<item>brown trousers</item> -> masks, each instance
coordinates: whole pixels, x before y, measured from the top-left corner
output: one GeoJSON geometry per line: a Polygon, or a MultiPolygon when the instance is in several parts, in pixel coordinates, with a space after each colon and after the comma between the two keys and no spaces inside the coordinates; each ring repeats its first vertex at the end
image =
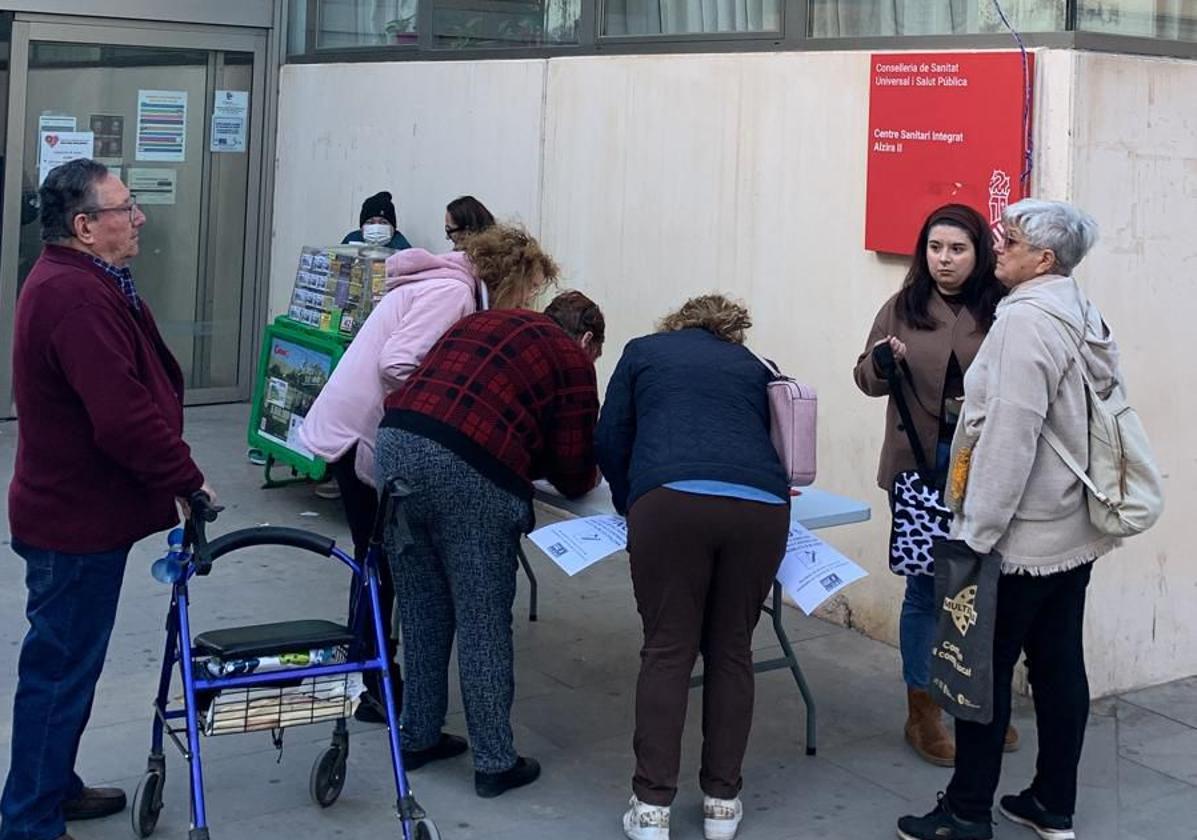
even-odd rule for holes
{"type": "Polygon", "coordinates": [[[637,499],[628,513],[628,543],[634,592],[645,632],[636,697],[634,794],[644,803],[668,807],[676,794],[684,722],[693,667],[700,650],[704,661],[701,786],[706,795],[726,799],[736,798],[742,786],[741,767],[751,725],[754,697],[754,678],[751,647],[753,632],[785,551],[790,507],[723,497],[699,495],[658,488],[637,499]]]}

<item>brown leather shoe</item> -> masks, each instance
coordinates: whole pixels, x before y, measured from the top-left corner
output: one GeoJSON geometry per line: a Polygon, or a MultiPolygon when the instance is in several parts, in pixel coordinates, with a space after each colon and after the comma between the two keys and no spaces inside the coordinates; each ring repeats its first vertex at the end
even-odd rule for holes
{"type": "Polygon", "coordinates": [[[1007,753],[1016,752],[1020,746],[1020,736],[1016,728],[1011,723],[1007,728],[1004,739],[1003,751],[1007,753]]]}
{"type": "Polygon", "coordinates": [[[77,797],[63,802],[61,807],[66,821],[77,821],[101,818],[119,813],[125,809],[127,802],[125,792],[116,788],[97,788],[85,787],[77,797]]]}
{"type": "Polygon", "coordinates": [[[942,712],[927,691],[908,688],[908,717],[905,726],[905,737],[918,755],[931,764],[943,767],[953,767],[955,763],[955,747],[953,739],[943,722],[942,712]]]}

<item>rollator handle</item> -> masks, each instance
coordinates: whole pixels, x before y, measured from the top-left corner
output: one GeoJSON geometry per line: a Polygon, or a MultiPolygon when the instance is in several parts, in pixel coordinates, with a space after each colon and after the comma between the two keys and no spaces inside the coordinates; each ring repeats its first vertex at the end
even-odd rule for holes
{"type": "Polygon", "coordinates": [[[209,555],[205,529],[206,523],[215,522],[223,507],[212,503],[211,497],[204,490],[197,490],[188,497],[188,505],[190,513],[185,526],[185,545],[193,546],[193,561],[197,575],[208,575],[212,567],[212,560],[209,555]]]}

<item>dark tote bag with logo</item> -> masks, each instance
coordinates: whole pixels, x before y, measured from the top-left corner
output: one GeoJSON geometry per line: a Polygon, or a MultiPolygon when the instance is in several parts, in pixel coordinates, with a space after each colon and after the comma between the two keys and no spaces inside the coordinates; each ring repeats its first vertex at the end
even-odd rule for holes
{"type": "MultiPolygon", "coordinates": [[[[952,515],[944,500],[942,490],[915,429],[905,397],[898,365],[887,343],[874,348],[873,357],[878,367],[888,380],[891,397],[894,401],[915,458],[917,469],[899,472],[895,475],[890,489],[891,529],[889,543],[889,566],[896,575],[913,576],[934,574],[931,549],[934,543],[948,537],[952,515]]],[[[904,359],[900,364],[907,380],[912,381],[908,366],[904,359]]]]}
{"type": "Polygon", "coordinates": [[[993,715],[993,649],[1001,558],[996,550],[981,556],[961,540],[941,540],[933,546],[937,619],[936,641],[932,653],[930,692],[938,704],[955,718],[982,724],[991,723],[993,715]]]}

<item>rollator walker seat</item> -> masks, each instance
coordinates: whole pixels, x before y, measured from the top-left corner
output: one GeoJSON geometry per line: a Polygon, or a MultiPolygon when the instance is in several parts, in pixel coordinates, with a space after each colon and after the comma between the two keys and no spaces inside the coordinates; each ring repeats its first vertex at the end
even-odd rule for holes
{"type": "Polygon", "coordinates": [[[357,638],[348,626],[325,620],[295,620],[289,621],[213,630],[198,634],[193,641],[193,652],[199,656],[211,656],[223,659],[260,657],[305,650],[348,646],[357,638]]]}

